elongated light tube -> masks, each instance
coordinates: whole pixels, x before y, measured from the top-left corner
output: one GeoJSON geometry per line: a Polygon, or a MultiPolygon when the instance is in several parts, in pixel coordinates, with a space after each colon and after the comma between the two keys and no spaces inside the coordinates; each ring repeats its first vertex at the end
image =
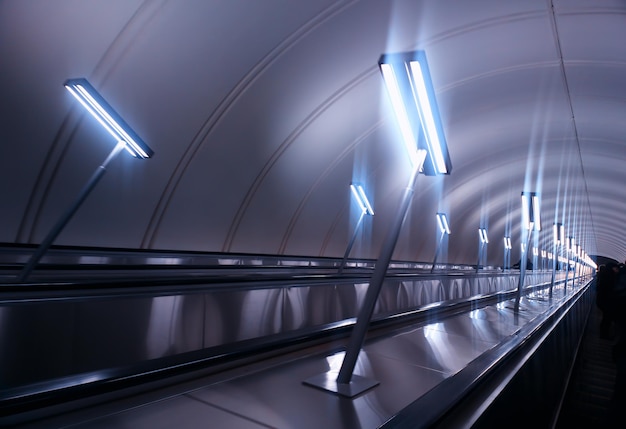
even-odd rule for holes
{"type": "Polygon", "coordinates": [[[411,126],[406,109],[402,100],[402,97],[395,72],[390,64],[381,64],[380,67],[392,104],[396,117],[398,121],[405,146],[411,162],[413,166],[417,164],[416,155],[416,139],[411,126]]]}
{"type": "Polygon", "coordinates": [[[539,199],[536,193],[532,192],[533,193],[522,192],[521,196],[522,200],[522,225],[525,229],[530,230],[541,230],[540,217],[540,212],[539,199]]]}
{"type": "Polygon", "coordinates": [[[488,240],[487,232],[485,228],[479,228],[479,234],[480,240],[482,244],[488,244],[489,241],[488,240]]]}
{"type": "Polygon", "coordinates": [[[357,201],[363,213],[373,216],[374,215],[374,211],[372,206],[368,199],[362,186],[360,185],[351,184],[350,186],[352,193],[357,201]]]}
{"type": "Polygon", "coordinates": [[[539,197],[534,193],[533,192],[531,201],[532,201],[533,222],[535,227],[535,230],[539,231],[541,230],[539,197]]]}
{"type": "Polygon", "coordinates": [[[528,196],[524,193],[522,193],[522,225],[525,229],[529,230],[530,228],[529,223],[530,225],[530,220],[529,205],[528,196]]]}
{"type": "Polygon", "coordinates": [[[447,219],[447,217],[445,213],[437,213],[436,216],[438,225],[440,230],[442,234],[446,233],[444,234],[450,235],[451,232],[449,226],[447,219]]]}
{"type": "Polygon", "coordinates": [[[512,246],[510,237],[504,237],[504,245],[505,249],[510,250],[512,249],[512,246]]]}
{"type": "Polygon", "coordinates": [[[416,158],[416,150],[421,148],[426,149],[430,161],[424,167],[424,173],[429,174],[449,174],[451,170],[451,165],[431,79],[424,51],[416,51],[405,53],[383,55],[379,61],[380,69],[398,121],[403,139],[413,166],[417,165],[416,158]]]}
{"type": "Polygon", "coordinates": [[[114,138],[117,142],[122,141],[126,143],[125,148],[132,156],[139,158],[150,158],[154,153],[104,99],[86,79],[82,78],[66,80],[64,86],[114,138]]]}
{"type": "Polygon", "coordinates": [[[413,77],[412,81],[414,92],[417,96],[417,102],[419,107],[418,111],[420,114],[420,121],[425,132],[428,148],[435,165],[438,173],[443,174],[447,174],[447,168],[441,147],[441,143],[431,107],[431,102],[429,98],[425,83],[424,75],[422,71],[422,63],[419,61],[411,61],[410,66],[411,72],[413,77]]]}
{"type": "Polygon", "coordinates": [[[555,245],[560,245],[563,239],[563,225],[559,223],[554,223],[553,226],[553,231],[554,237],[553,237],[555,245]]]}

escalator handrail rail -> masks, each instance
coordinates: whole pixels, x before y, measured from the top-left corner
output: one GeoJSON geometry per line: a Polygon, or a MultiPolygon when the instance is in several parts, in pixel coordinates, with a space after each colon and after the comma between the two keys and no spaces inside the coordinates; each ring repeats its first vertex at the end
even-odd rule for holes
{"type": "MultiPolygon", "coordinates": [[[[429,428],[436,424],[452,409],[471,393],[475,391],[486,379],[501,371],[506,371],[499,378],[505,382],[500,383],[498,391],[492,391],[487,400],[493,401],[497,395],[501,391],[547,336],[558,324],[571,308],[588,292],[593,278],[583,286],[578,289],[575,294],[569,297],[565,303],[551,307],[548,313],[539,320],[525,325],[493,348],[476,358],[460,371],[444,380],[432,389],[400,411],[379,427],[378,429],[429,428]]],[[[482,411],[486,408],[488,404],[483,404],[482,411]]]]}

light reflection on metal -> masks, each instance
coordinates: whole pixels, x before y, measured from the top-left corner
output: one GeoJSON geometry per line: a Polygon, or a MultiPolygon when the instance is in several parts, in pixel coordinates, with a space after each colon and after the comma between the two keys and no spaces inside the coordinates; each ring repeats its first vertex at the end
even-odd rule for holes
{"type": "Polygon", "coordinates": [[[431,341],[440,342],[445,333],[442,323],[438,322],[439,323],[433,323],[426,325],[423,329],[424,333],[424,337],[428,339],[430,343],[431,341]]]}

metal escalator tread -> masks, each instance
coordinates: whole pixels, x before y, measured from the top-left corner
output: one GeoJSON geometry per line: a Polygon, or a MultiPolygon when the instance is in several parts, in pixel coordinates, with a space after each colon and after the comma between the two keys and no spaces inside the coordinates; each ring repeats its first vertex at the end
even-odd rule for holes
{"type": "Polygon", "coordinates": [[[616,368],[612,358],[612,341],[599,338],[599,326],[601,318],[601,311],[594,305],[591,311],[570,383],[556,427],[557,429],[572,428],[582,428],[601,427],[607,416],[616,378],[616,368]]]}

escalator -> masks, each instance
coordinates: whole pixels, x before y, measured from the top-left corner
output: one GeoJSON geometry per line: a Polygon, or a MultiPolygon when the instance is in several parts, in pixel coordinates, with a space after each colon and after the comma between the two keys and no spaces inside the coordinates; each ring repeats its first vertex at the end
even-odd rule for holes
{"type": "MultiPolygon", "coordinates": [[[[626,421],[620,425],[615,422],[611,423],[612,401],[617,373],[613,353],[614,335],[609,339],[600,337],[600,322],[602,315],[600,310],[594,305],[591,310],[588,322],[581,343],[572,375],[556,427],[557,429],[580,428],[624,427],[626,421]]],[[[620,409],[624,404],[619,404],[620,409]]]]}

